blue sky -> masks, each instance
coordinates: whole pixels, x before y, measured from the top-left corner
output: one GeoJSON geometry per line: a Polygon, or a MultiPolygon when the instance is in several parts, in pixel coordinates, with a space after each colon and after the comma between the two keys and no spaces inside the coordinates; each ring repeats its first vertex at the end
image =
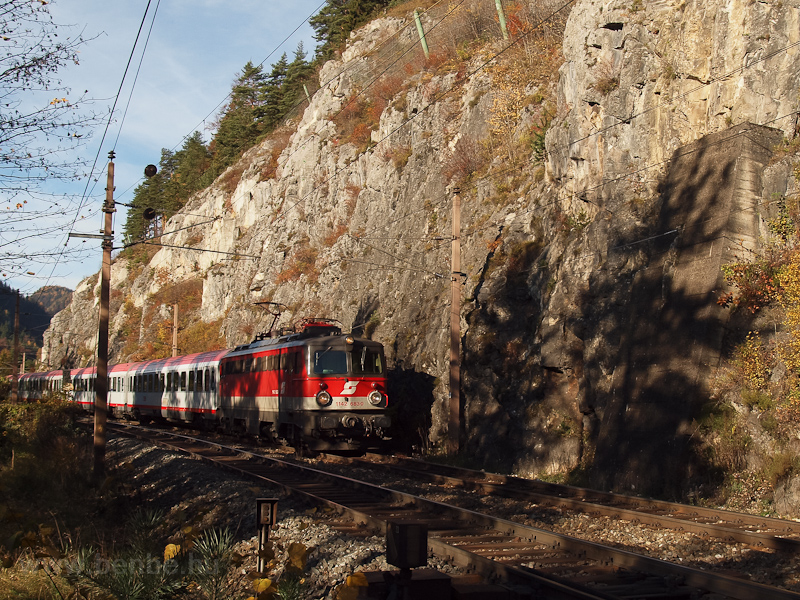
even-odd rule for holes
{"type": "MultiPolygon", "coordinates": [[[[102,128],[98,128],[80,153],[91,162],[100,150],[94,177],[100,181],[89,186],[90,197],[73,231],[97,234],[102,227],[102,215],[99,211],[104,195],[108,151],[115,149],[115,200],[130,202],[147,163],[158,163],[162,148],[179,149],[183,138],[198,129],[209,140],[208,124],[230,90],[232,82],[246,62],[263,63],[266,71],[285,52],[290,59],[301,40],[310,60],[314,50],[313,30],[304,21],[323,6],[325,0],[150,0],[150,11],[118,102],[115,118],[101,147],[102,128]],[[157,6],[156,17],[132,96],[131,91],[152,15],[157,6]],[[130,98],[127,114],[121,119],[130,98]]],[[[80,63],[60,73],[61,81],[77,96],[87,89],[98,110],[109,110],[118,91],[148,0],[55,0],[49,4],[55,23],[74,26],[67,32],[73,35],[82,30],[85,38],[94,38],[81,49],[80,63]]],[[[43,247],[85,247],[80,261],[59,260],[57,266],[39,265],[35,276],[6,272],[3,281],[27,294],[44,285],[63,285],[73,289],[81,279],[98,271],[102,260],[99,240],[66,240],[66,234],[36,241],[43,247]]],[[[124,207],[119,207],[114,228],[119,246],[125,216],[124,207]]],[[[81,195],[86,187],[86,180],[58,191],[81,195]]]]}

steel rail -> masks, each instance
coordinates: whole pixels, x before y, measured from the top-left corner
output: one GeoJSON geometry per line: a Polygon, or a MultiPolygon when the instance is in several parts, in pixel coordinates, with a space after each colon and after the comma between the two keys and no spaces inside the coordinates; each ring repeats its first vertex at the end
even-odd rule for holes
{"type": "MultiPolygon", "coordinates": [[[[789,534],[800,534],[800,523],[785,520],[650,499],[597,491],[580,488],[429,463],[413,459],[393,457],[389,462],[385,457],[377,456],[378,464],[399,474],[417,479],[424,477],[432,481],[454,485],[483,493],[534,501],[540,505],[559,507],[596,516],[605,516],[618,519],[717,538],[726,542],[739,542],[758,548],[766,548],[789,553],[800,553],[800,539],[780,536],[766,531],[752,531],[752,529],[767,530],[789,534]],[[703,522],[696,519],[707,519],[715,522],[703,522]]],[[[375,461],[355,458],[332,457],[334,460],[374,467],[375,461]]]]}
{"type": "MultiPolygon", "coordinates": [[[[291,494],[300,494],[318,503],[324,504],[366,526],[385,532],[386,521],[409,519],[429,521],[429,549],[437,555],[453,559],[457,564],[474,568],[484,576],[545,591],[547,598],[607,600],[631,595],[629,587],[617,594],[610,593],[555,576],[540,567],[528,567],[525,563],[548,566],[554,559],[566,563],[593,561],[588,571],[595,571],[608,578],[628,570],[652,574],[682,586],[689,586],[738,599],[767,598],[778,600],[800,600],[800,594],[774,587],[683,566],[520,524],[474,511],[462,509],[284,460],[277,459],[231,446],[179,434],[157,432],[128,424],[127,431],[136,430],[136,436],[157,444],[184,452],[225,467],[245,476],[268,482],[291,494]],[[481,545],[481,534],[494,538],[509,536],[518,541],[500,544],[509,548],[519,567],[478,555],[472,546],[458,547],[465,539],[473,539],[481,545]]],[[[609,591],[624,587],[622,579],[616,578],[609,591]]]]}

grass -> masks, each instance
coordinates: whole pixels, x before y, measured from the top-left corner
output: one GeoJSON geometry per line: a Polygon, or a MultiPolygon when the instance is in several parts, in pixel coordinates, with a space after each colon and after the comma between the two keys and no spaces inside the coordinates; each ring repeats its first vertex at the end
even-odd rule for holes
{"type": "Polygon", "coordinates": [[[224,598],[245,598],[254,578],[271,599],[307,598],[304,582],[308,549],[300,543],[289,544],[287,552],[278,547],[264,574],[242,569],[246,557],[236,552],[236,537],[228,528],[216,528],[214,520],[201,529],[197,515],[178,507],[141,509],[143,491],[133,488],[128,462],[117,468],[109,467],[109,478],[99,484],[91,479],[92,449],[90,434],[75,421],[82,412],[73,404],[54,398],[45,402],[12,405],[0,398],[0,599],[20,598],[58,600],[154,600],[180,597],[189,600],[220,600],[224,598]]]}

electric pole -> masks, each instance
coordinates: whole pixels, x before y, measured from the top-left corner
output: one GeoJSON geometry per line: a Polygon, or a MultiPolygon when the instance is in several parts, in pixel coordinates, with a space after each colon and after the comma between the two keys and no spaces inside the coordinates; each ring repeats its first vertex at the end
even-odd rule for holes
{"type": "Polygon", "coordinates": [[[176,303],[173,307],[173,320],[172,343],[172,357],[178,357],[178,324],[179,320],[178,311],[178,304],[176,303]]]}
{"type": "Polygon", "coordinates": [[[12,356],[12,369],[11,392],[11,403],[17,403],[19,398],[18,392],[19,388],[18,363],[19,357],[19,335],[20,321],[19,317],[20,309],[20,295],[19,290],[16,290],[15,314],[14,323],[14,334],[12,356]]]}
{"type": "Polygon", "coordinates": [[[453,456],[459,452],[460,418],[460,329],[461,279],[462,275],[460,264],[460,188],[456,187],[453,191],[452,222],[451,294],[450,313],[450,372],[449,385],[450,389],[448,435],[448,453],[453,456]]]}
{"type": "Polygon", "coordinates": [[[103,251],[101,278],[99,328],[95,390],[94,434],[94,477],[97,482],[101,482],[105,474],[104,463],[106,447],[106,434],[108,383],[108,344],[111,256],[113,245],[112,216],[115,211],[113,195],[114,189],[114,161],[115,154],[112,150],[109,155],[106,195],[103,211],[105,213],[102,245],[103,251]]]}

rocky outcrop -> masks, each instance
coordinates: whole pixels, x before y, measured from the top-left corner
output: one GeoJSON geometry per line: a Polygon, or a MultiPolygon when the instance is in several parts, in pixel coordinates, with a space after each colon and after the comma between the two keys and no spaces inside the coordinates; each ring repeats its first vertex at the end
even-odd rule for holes
{"type": "MultiPolygon", "coordinates": [[[[563,38],[563,59],[555,90],[543,78],[526,84],[526,105],[517,113],[516,138],[530,133],[546,112],[542,97],[553,96],[556,113],[547,133],[545,164],[506,165],[509,154],[495,141],[493,162],[462,183],[463,359],[463,448],[486,462],[528,475],[582,467],[594,485],[681,496],[698,457],[686,443],[686,423],[707,394],[704,382],[718,363],[726,318],[715,305],[720,265],[730,255],[721,238],[744,233],[750,246],[759,244],[758,198],[790,189],[789,170],[774,168],[763,182],[761,174],[775,140],[796,135],[797,92],[800,74],[800,3],[579,0],[573,7],[563,38]],[[702,338],[703,352],[689,350],[702,338]]],[[[321,70],[321,88],[294,125],[287,145],[275,138],[258,146],[167,223],[165,243],[185,249],[164,248],[136,275],[114,285],[139,310],[165,286],[188,279],[202,280],[202,319],[218,321],[229,344],[241,343],[272,320],[253,303],[266,300],[285,304],[284,322],[312,314],[331,316],[384,342],[393,371],[394,399],[407,411],[403,435],[418,444],[438,446],[446,434],[450,212],[452,161],[489,139],[504,72],[486,59],[501,49],[501,40],[457,67],[410,70],[383,112],[366,151],[351,142],[335,117],[369,81],[384,40],[395,32],[398,46],[411,43],[405,20],[387,17],[354,35],[348,50],[321,70]]],[[[77,330],[95,302],[88,285],[76,290],[73,306],[57,316],[52,331],[77,330]]]]}

